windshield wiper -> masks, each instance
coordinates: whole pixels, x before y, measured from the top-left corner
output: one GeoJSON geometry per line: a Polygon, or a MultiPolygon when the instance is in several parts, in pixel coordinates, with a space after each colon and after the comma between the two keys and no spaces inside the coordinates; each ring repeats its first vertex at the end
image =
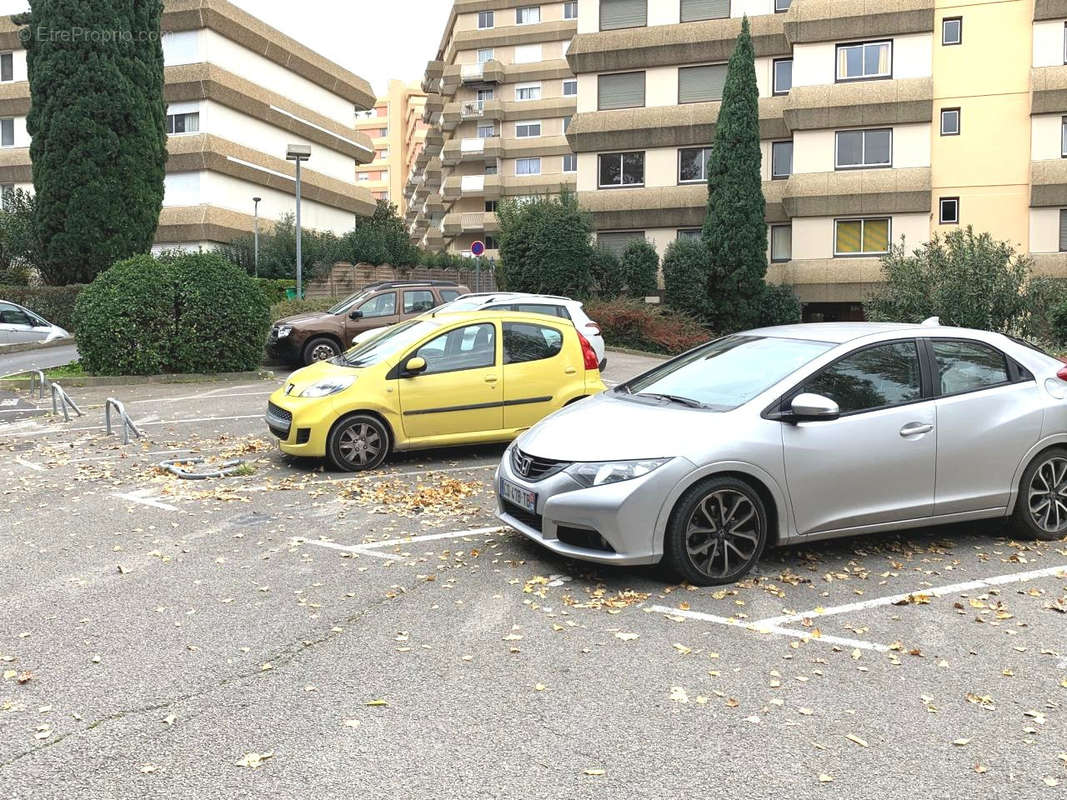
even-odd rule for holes
{"type": "Polygon", "coordinates": [[[639,392],[637,396],[657,398],[687,406],[693,408],[707,408],[705,404],[691,398],[671,394],[653,393],[639,392]]]}

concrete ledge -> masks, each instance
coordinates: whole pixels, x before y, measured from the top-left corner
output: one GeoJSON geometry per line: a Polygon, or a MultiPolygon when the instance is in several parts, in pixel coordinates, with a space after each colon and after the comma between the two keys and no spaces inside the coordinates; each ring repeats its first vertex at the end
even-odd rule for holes
{"type": "Polygon", "coordinates": [[[1034,20],[1039,21],[1061,19],[1067,18],[1067,0],[1036,0],[1035,5],[1034,20]]]}
{"type": "Polygon", "coordinates": [[[40,350],[44,350],[73,345],[76,343],[74,338],[67,338],[45,343],[4,344],[0,344],[0,356],[40,350]]]}
{"type": "MultiPolygon", "coordinates": [[[[208,375],[202,374],[178,374],[143,376],[88,376],[59,378],[51,382],[59,383],[64,388],[85,388],[115,386],[130,386],[199,383],[213,383],[250,380],[278,380],[278,376],[266,369],[257,371],[221,373],[208,375]]],[[[5,388],[20,389],[29,387],[30,379],[18,378],[0,383],[5,388]]]]}

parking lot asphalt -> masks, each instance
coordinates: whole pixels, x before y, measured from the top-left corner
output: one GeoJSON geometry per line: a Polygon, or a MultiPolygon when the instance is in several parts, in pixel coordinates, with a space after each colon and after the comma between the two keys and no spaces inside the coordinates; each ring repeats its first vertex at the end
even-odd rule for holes
{"type": "MultiPolygon", "coordinates": [[[[0,798],[469,797],[745,796],[750,797],[1058,797],[1067,787],[1067,544],[1015,541],[998,524],[967,525],[782,548],[767,555],[756,574],[732,587],[699,588],[668,583],[656,570],[603,568],[555,557],[496,525],[490,476],[504,448],[493,446],[402,454],[371,475],[346,476],[282,456],[261,421],[272,382],[79,389],[71,393],[87,415],[64,425],[38,416],[0,421],[0,643],[0,798]],[[155,468],[167,458],[246,459],[244,474],[218,480],[184,481],[155,468]],[[125,446],[103,435],[103,399],[120,398],[147,438],[125,446]]],[[[655,362],[613,353],[606,380],[620,381],[655,362]]]]}

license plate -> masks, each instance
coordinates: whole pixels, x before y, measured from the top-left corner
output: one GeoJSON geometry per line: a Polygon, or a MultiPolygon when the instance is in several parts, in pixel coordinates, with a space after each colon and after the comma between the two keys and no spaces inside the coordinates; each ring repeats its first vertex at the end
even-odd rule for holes
{"type": "Polygon", "coordinates": [[[513,483],[505,479],[501,479],[500,492],[502,498],[531,513],[536,513],[537,494],[513,483]]]}

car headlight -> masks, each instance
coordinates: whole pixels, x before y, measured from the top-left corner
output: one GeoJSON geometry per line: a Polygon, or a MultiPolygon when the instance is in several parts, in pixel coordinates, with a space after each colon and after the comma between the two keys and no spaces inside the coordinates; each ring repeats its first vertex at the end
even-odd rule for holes
{"type": "Polygon", "coordinates": [[[607,462],[586,462],[576,463],[565,471],[580,484],[587,488],[630,480],[643,476],[657,469],[668,462],[669,458],[627,461],[607,462]]]}
{"type": "Polygon", "coordinates": [[[282,325],[284,326],[279,326],[275,329],[277,338],[284,338],[288,336],[292,333],[293,328],[289,325],[282,325]]]}
{"type": "Polygon", "coordinates": [[[305,387],[300,393],[299,397],[312,398],[317,398],[332,395],[343,391],[351,386],[356,380],[355,376],[343,377],[325,379],[305,387]]]}

